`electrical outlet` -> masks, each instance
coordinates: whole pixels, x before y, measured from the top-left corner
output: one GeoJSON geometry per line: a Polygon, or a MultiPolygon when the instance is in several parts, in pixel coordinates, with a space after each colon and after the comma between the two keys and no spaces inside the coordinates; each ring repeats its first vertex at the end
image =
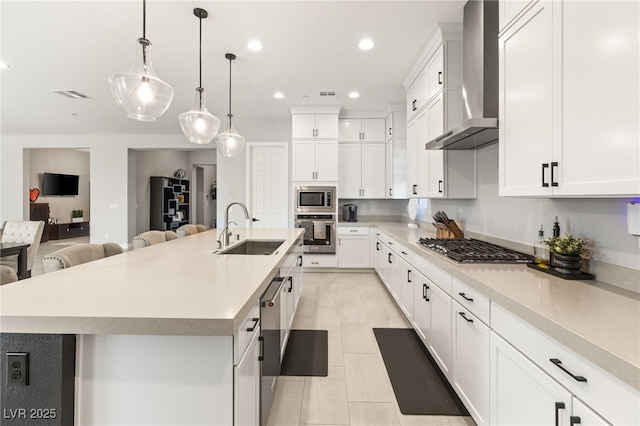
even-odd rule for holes
{"type": "Polygon", "coordinates": [[[7,353],[6,356],[7,361],[6,376],[6,384],[10,385],[29,386],[29,353],[7,353]]]}

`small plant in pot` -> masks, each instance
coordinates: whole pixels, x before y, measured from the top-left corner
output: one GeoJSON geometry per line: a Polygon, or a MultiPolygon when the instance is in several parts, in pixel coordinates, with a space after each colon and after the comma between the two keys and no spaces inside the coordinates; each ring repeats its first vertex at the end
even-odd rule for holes
{"type": "Polygon", "coordinates": [[[82,222],[83,220],[83,210],[72,210],[72,222],[82,222]]]}
{"type": "Polygon", "coordinates": [[[552,259],[552,267],[559,272],[567,274],[581,274],[583,267],[582,259],[588,259],[591,253],[588,247],[588,242],[583,238],[565,234],[565,236],[550,238],[545,241],[549,248],[552,259]]]}

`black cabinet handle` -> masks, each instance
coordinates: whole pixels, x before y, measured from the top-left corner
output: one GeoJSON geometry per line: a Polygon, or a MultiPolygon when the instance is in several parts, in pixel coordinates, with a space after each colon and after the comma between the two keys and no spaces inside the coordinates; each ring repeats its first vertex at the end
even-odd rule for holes
{"type": "Polygon", "coordinates": [[[303,262],[303,258],[300,254],[300,256],[298,256],[298,260],[296,266],[302,266],[303,262]]]}
{"type": "Polygon", "coordinates": [[[438,73],[438,84],[442,85],[442,78],[443,72],[441,71],[439,72],[438,73]]]}
{"type": "Polygon", "coordinates": [[[392,188],[390,188],[389,191],[389,195],[391,198],[392,194],[392,188]]]}
{"type": "Polygon", "coordinates": [[[467,301],[472,302],[475,300],[472,298],[467,297],[465,293],[461,292],[458,294],[466,300],[467,301]]]}
{"type": "Polygon", "coordinates": [[[257,222],[261,220],[258,218],[252,218],[253,223],[254,222],[257,222]]]}
{"type": "Polygon", "coordinates": [[[443,193],[443,189],[442,186],[443,182],[444,181],[440,180],[438,182],[438,191],[439,193],[443,193]]]}
{"type": "Polygon", "coordinates": [[[408,255],[408,253],[404,251],[402,251],[400,252],[404,255],[408,255]]]}
{"type": "Polygon", "coordinates": [[[392,129],[393,128],[389,127],[389,136],[392,136],[392,129]]]}
{"type": "Polygon", "coordinates": [[[564,372],[570,376],[577,381],[582,382],[587,382],[587,379],[584,377],[575,375],[565,368],[560,360],[556,358],[551,358],[550,361],[564,372]]]}
{"type": "Polygon", "coordinates": [[[545,169],[549,168],[549,163],[543,163],[542,166],[542,187],[549,187],[549,185],[545,180],[545,169]]]}
{"type": "Polygon", "coordinates": [[[473,323],[473,319],[471,319],[467,318],[465,313],[463,312],[459,312],[459,315],[463,318],[468,322],[473,323]]]}
{"type": "Polygon", "coordinates": [[[417,194],[417,186],[415,183],[413,186],[413,193],[414,195],[417,194]]]}
{"type": "Polygon", "coordinates": [[[413,282],[411,280],[410,273],[411,275],[411,270],[408,270],[407,273],[407,282],[409,283],[413,282]]]}
{"type": "Polygon", "coordinates": [[[412,103],[412,111],[416,111],[417,109],[416,104],[417,100],[413,100],[412,103]]]}
{"type": "Polygon", "coordinates": [[[249,332],[253,332],[257,326],[259,322],[259,318],[252,318],[252,322],[253,320],[254,322],[252,326],[247,328],[246,331],[249,332]]]}
{"type": "Polygon", "coordinates": [[[559,410],[564,409],[565,409],[565,403],[563,402],[556,402],[555,405],[555,426],[559,426],[559,410]]]}
{"type": "Polygon", "coordinates": [[[429,286],[427,284],[423,284],[423,299],[428,302],[429,300],[427,293],[429,286]]]}
{"type": "Polygon", "coordinates": [[[551,186],[556,187],[558,186],[558,182],[555,180],[554,175],[554,168],[557,168],[558,166],[558,162],[551,162],[551,186]]]}
{"type": "Polygon", "coordinates": [[[259,361],[264,361],[264,338],[263,336],[259,336],[258,339],[260,343],[260,354],[258,358],[259,361]]]}
{"type": "Polygon", "coordinates": [[[392,263],[391,257],[391,253],[388,253],[388,263],[392,264],[390,263],[392,263]]]}
{"type": "Polygon", "coordinates": [[[289,287],[287,291],[290,293],[292,292],[293,282],[293,280],[291,276],[288,277],[289,283],[289,287]]]}
{"type": "Polygon", "coordinates": [[[575,426],[573,425],[581,424],[581,418],[578,416],[570,416],[570,426],[575,426]]]}
{"type": "Polygon", "coordinates": [[[379,251],[380,251],[379,244],[379,242],[376,242],[376,250],[379,251]]]}

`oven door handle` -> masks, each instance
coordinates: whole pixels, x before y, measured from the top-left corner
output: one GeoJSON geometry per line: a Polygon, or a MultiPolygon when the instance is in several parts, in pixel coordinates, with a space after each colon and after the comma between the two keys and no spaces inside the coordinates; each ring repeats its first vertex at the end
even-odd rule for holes
{"type": "Polygon", "coordinates": [[[265,300],[262,304],[263,307],[273,307],[277,298],[280,296],[280,293],[283,287],[285,282],[285,278],[283,277],[277,277],[279,278],[274,278],[272,282],[271,283],[270,287],[274,285],[275,282],[279,282],[279,283],[278,287],[273,296],[270,300],[266,301],[265,300]]]}

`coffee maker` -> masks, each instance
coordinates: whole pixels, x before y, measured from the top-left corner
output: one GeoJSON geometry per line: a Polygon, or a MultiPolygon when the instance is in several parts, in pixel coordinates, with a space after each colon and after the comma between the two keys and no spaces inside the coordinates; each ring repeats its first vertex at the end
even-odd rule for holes
{"type": "Polygon", "coordinates": [[[357,205],[353,204],[345,204],[343,207],[343,215],[344,221],[349,222],[357,222],[357,205]]]}

